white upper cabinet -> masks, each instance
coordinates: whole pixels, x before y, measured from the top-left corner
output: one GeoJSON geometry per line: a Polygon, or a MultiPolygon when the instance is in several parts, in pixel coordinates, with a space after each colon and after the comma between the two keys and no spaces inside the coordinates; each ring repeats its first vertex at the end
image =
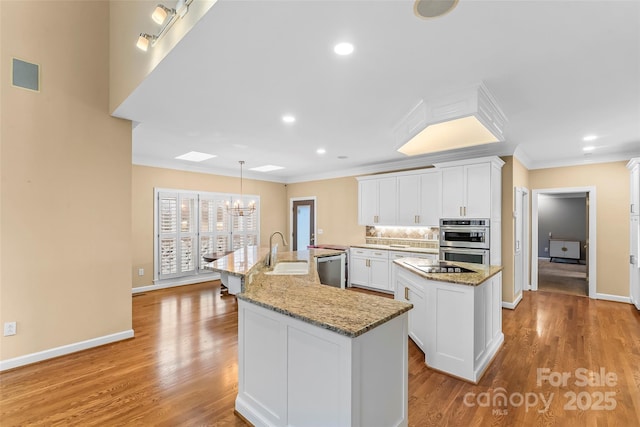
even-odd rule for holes
{"type": "Polygon", "coordinates": [[[423,173],[398,176],[398,225],[407,226],[438,226],[440,215],[440,207],[441,175],[440,171],[433,170],[428,172],[423,173]]]}
{"type": "Polygon", "coordinates": [[[438,165],[442,172],[442,192],[441,196],[442,204],[441,218],[500,218],[501,184],[501,168],[504,162],[496,157],[461,165],[462,162],[456,162],[455,165],[443,164],[438,165]]]}
{"type": "Polygon", "coordinates": [[[430,168],[372,176],[358,177],[359,187],[358,221],[360,225],[421,226],[438,226],[440,218],[489,218],[493,221],[500,221],[501,211],[501,169],[504,163],[500,158],[494,156],[477,159],[436,164],[434,168],[430,168]]]}
{"type": "Polygon", "coordinates": [[[376,178],[359,178],[359,217],[358,221],[359,225],[397,225],[397,180],[395,176],[394,177],[376,178]]]}

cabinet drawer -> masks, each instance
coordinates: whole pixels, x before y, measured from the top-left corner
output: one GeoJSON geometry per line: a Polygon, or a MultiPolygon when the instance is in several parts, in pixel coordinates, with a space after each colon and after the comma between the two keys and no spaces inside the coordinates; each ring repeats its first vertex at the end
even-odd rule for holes
{"type": "Polygon", "coordinates": [[[428,259],[433,260],[437,260],[438,256],[437,254],[433,254],[421,252],[416,252],[394,251],[389,252],[389,259],[392,261],[396,259],[405,258],[409,257],[412,258],[428,259]]]}
{"type": "Polygon", "coordinates": [[[373,249],[355,248],[351,248],[350,251],[351,256],[371,258],[382,259],[389,259],[389,251],[385,250],[373,249]]]}

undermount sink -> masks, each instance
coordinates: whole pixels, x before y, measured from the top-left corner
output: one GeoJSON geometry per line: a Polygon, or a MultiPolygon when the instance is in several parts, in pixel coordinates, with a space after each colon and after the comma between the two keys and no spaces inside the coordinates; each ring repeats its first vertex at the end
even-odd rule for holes
{"type": "Polygon", "coordinates": [[[278,262],[273,270],[265,273],[269,275],[305,275],[309,273],[309,265],[307,261],[296,261],[288,262],[278,262]]]}

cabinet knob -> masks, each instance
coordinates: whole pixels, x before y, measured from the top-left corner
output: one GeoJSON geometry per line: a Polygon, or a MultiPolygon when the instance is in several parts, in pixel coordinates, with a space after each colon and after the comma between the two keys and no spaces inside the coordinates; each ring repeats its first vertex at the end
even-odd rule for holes
{"type": "Polygon", "coordinates": [[[409,289],[410,288],[406,287],[404,289],[404,294],[405,300],[409,301],[410,300],[409,295],[409,289]]]}

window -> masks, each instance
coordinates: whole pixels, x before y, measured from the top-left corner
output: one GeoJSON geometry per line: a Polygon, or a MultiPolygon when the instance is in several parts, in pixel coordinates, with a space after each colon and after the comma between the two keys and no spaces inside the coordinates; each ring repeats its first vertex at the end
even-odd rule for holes
{"type": "Polygon", "coordinates": [[[204,268],[204,255],[212,253],[233,250],[249,245],[259,245],[259,196],[244,196],[242,204],[255,203],[256,209],[253,214],[242,217],[229,215],[227,209],[236,195],[224,193],[214,193],[173,190],[156,190],[156,229],[155,238],[156,258],[156,280],[162,280],[208,273],[204,268]]]}

